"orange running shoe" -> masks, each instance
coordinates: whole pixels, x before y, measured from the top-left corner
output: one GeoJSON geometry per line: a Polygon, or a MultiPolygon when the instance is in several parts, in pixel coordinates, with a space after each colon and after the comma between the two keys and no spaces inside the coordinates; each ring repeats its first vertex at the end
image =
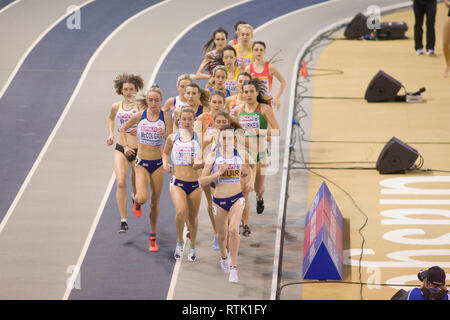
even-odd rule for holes
{"type": "Polygon", "coordinates": [[[149,243],[149,251],[152,252],[158,252],[159,250],[159,248],[156,241],[156,236],[150,236],[149,243]]]}
{"type": "Polygon", "coordinates": [[[135,202],[133,202],[133,211],[135,215],[137,218],[141,217],[142,213],[142,209],[140,204],[138,204],[135,202]]]}

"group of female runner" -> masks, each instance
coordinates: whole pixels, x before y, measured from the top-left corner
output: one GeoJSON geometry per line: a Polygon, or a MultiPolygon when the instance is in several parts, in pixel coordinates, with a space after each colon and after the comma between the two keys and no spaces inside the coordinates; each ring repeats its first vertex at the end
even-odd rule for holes
{"type": "Polygon", "coordinates": [[[228,274],[230,282],[238,282],[237,261],[240,239],[240,224],[243,236],[250,236],[248,196],[252,191],[256,191],[257,213],[262,213],[264,209],[264,170],[268,163],[268,143],[272,136],[279,135],[279,126],[274,114],[280,107],[280,97],[287,83],[271,62],[264,59],[266,45],[260,41],[253,42],[253,28],[241,20],[235,25],[236,39],[228,41],[228,32],[222,28],[215,30],[211,39],[203,46],[204,58],[196,74],[181,74],[177,80],[178,96],[168,98],[163,106],[163,91],[155,84],[146,93],[139,93],[144,84],[141,76],[132,74],[120,74],[114,81],[114,89],[124,99],[112,105],[108,121],[109,134],[107,145],[114,144],[115,129],[118,134],[114,155],[114,169],[117,181],[116,197],[121,220],[119,234],[128,231],[126,206],[127,202],[126,179],[131,163],[131,176],[133,211],[137,218],[142,215],[142,206],[149,198],[149,185],[151,190],[150,201],[150,227],[149,252],[159,251],[156,234],[159,211],[159,202],[164,180],[164,171],[172,174],[170,181],[170,194],[174,203],[177,240],[174,255],[175,259],[182,259],[185,245],[185,239],[189,239],[188,261],[195,261],[197,257],[195,248],[198,231],[198,213],[203,192],[208,202],[208,211],[214,234],[213,249],[221,251],[220,267],[228,274]],[[272,80],[274,76],[281,84],[276,96],[272,97],[272,80]],[[203,90],[194,80],[207,78],[208,82],[203,90]]]}

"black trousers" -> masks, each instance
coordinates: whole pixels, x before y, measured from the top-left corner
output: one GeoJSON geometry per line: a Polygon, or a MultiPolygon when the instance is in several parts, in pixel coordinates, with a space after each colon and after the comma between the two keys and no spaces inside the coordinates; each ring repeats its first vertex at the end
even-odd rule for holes
{"type": "Polygon", "coordinates": [[[437,0],[414,0],[413,6],[415,17],[414,35],[415,43],[415,50],[419,49],[423,49],[423,44],[422,40],[423,36],[423,30],[422,28],[424,20],[424,16],[426,15],[426,49],[429,50],[429,49],[434,50],[435,44],[435,20],[437,8],[437,0]]]}

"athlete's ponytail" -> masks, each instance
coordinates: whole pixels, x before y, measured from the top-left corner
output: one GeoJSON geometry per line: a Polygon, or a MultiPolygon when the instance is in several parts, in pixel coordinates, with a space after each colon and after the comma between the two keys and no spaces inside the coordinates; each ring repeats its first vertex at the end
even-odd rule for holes
{"type": "Polygon", "coordinates": [[[224,28],[220,27],[214,31],[212,38],[205,43],[202,47],[205,55],[208,51],[216,49],[216,47],[214,41],[215,37],[218,33],[222,33],[224,34],[226,39],[225,38],[226,42],[228,38],[228,33],[224,28]],[[212,48],[211,46],[212,44],[212,48]]]}
{"type": "MultiPolygon", "coordinates": [[[[220,65],[226,65],[223,61],[223,56],[225,51],[231,51],[233,52],[235,57],[237,57],[236,49],[229,45],[227,45],[219,52],[212,59],[212,60],[205,65],[205,70],[211,75],[215,67],[219,66],[220,65]]],[[[236,64],[237,67],[237,61],[235,64],[236,64]]]]}

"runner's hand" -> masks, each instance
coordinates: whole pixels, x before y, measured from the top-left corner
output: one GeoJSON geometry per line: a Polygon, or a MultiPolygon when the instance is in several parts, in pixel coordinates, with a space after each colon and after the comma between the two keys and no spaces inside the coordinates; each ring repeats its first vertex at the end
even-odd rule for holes
{"type": "Polygon", "coordinates": [[[114,135],[110,135],[107,139],[107,145],[112,145],[114,142],[114,135]]]}
{"type": "Polygon", "coordinates": [[[219,170],[218,172],[220,176],[223,174],[224,174],[228,167],[228,164],[226,163],[224,163],[220,165],[219,170]]]}
{"type": "Polygon", "coordinates": [[[137,136],[137,128],[134,128],[128,133],[134,136],[137,136]]]}
{"type": "Polygon", "coordinates": [[[124,153],[126,156],[130,156],[135,155],[135,150],[127,146],[125,147],[124,148],[124,153]]]}
{"type": "Polygon", "coordinates": [[[163,169],[169,173],[173,172],[172,171],[173,166],[171,164],[167,163],[163,163],[163,169]]]}

